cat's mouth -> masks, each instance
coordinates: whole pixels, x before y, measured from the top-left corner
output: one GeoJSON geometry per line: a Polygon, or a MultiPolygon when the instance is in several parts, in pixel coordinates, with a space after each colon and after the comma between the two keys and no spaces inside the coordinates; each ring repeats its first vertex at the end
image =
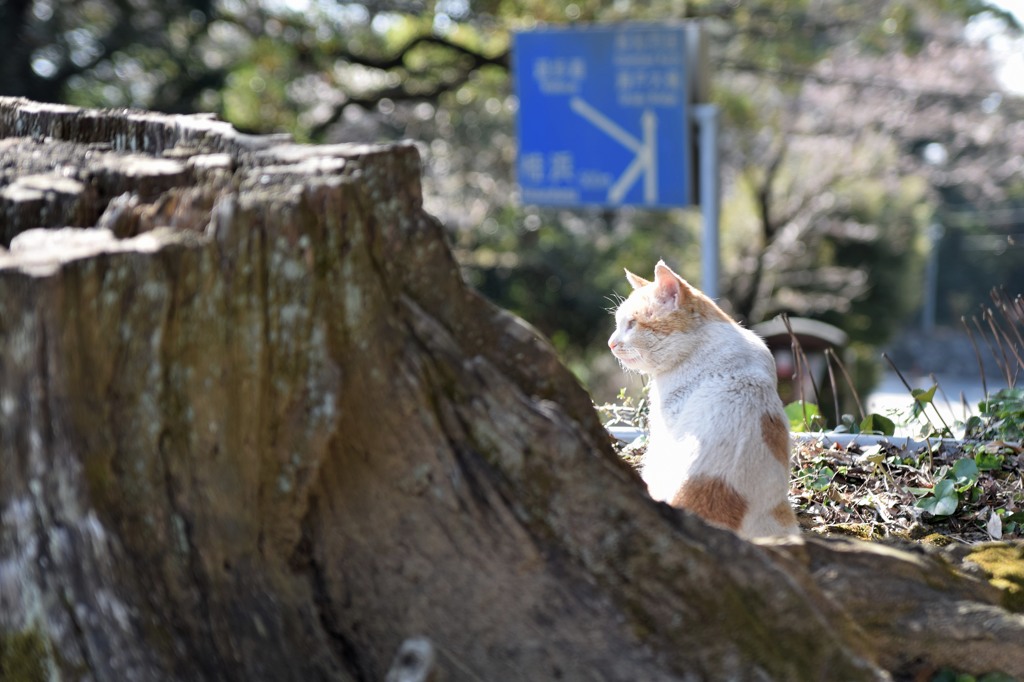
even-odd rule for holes
{"type": "Polygon", "coordinates": [[[634,366],[638,363],[640,359],[636,353],[623,349],[613,349],[612,353],[620,363],[627,367],[634,366]]]}

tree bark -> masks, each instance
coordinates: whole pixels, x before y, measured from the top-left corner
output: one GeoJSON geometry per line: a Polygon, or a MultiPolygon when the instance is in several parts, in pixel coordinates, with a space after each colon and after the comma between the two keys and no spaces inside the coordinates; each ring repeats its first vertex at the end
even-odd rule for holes
{"type": "MultiPolygon", "coordinates": [[[[952,636],[964,627],[1021,640],[1024,620],[1000,607],[1001,592],[942,558],[848,543],[752,544],[649,499],[635,475],[617,459],[584,391],[534,329],[466,288],[438,223],[422,209],[416,147],[298,146],[280,138],[249,138],[206,118],[86,110],[0,99],[0,281],[0,678],[113,680],[380,680],[388,675],[443,680],[877,679],[949,662],[932,636],[952,636]],[[873,601],[864,584],[908,587],[881,593],[903,606],[873,601]],[[892,641],[900,627],[914,631],[905,646],[892,641]]],[[[1024,656],[1018,650],[972,663],[971,653],[996,649],[966,634],[957,666],[1024,675],[1024,656]]]]}

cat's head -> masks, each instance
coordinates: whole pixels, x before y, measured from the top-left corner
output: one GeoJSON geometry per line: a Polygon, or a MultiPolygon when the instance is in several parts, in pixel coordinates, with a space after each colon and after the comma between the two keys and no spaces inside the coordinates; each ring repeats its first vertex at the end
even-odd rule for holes
{"type": "Polygon", "coordinates": [[[609,348],[625,369],[651,374],[671,369],[687,357],[693,346],[694,333],[710,322],[731,322],[730,318],[710,299],[670,269],[662,260],[655,267],[654,281],[649,281],[626,270],[626,276],[633,289],[629,297],[620,304],[616,312],[616,328],[609,340],[609,348]]]}

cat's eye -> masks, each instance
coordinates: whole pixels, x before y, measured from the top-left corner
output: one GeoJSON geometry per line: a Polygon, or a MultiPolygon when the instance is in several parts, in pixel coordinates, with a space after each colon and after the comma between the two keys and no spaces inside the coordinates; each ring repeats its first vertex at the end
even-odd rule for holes
{"type": "Polygon", "coordinates": [[[626,330],[632,330],[635,326],[636,322],[635,319],[629,319],[626,323],[626,330]]]}

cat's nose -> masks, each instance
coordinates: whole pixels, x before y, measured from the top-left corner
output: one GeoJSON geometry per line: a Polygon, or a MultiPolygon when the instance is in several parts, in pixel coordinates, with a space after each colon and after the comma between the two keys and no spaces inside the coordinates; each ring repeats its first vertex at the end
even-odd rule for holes
{"type": "Polygon", "coordinates": [[[608,339],[608,345],[610,349],[614,350],[617,345],[617,341],[613,337],[608,339]]]}

